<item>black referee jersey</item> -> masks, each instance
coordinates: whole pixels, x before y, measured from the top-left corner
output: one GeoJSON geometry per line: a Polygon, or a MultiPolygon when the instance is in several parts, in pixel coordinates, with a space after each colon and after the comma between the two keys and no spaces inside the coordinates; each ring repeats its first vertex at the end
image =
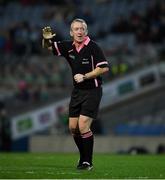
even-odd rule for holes
{"type": "MultiPolygon", "coordinates": [[[[81,45],[78,50],[76,48],[73,41],[65,41],[53,42],[52,45],[54,55],[60,56],[64,56],[68,62],[72,70],[72,74],[74,78],[75,73],[76,74],[85,74],[93,70],[97,67],[102,67],[100,68],[107,67],[108,67],[108,63],[100,47],[93,41],[87,36],[86,35],[84,42],[83,41],[81,45]]],[[[101,76],[99,76],[93,79],[87,79],[84,81],[80,83],[76,83],[74,79],[73,77],[73,80],[74,87],[80,89],[91,89],[95,88],[100,87],[102,83],[102,79],[101,76]]]]}

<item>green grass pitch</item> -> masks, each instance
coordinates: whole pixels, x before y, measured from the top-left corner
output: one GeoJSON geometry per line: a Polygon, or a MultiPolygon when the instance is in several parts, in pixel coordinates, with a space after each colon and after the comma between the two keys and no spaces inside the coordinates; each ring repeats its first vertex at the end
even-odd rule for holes
{"type": "Polygon", "coordinates": [[[0,153],[0,178],[3,179],[165,179],[165,155],[123,155],[101,154],[94,154],[94,169],[91,171],[81,171],[76,169],[76,163],[78,158],[78,154],[71,154],[49,153],[0,153]]]}

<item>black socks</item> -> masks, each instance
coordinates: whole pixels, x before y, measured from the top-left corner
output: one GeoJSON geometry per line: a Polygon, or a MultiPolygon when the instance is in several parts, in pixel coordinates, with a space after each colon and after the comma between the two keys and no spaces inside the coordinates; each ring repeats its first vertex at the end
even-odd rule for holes
{"type": "Polygon", "coordinates": [[[92,131],[89,131],[83,134],[81,134],[83,147],[83,156],[84,154],[83,158],[83,162],[87,162],[91,164],[92,165],[93,148],[94,143],[94,139],[92,131]]]}
{"type": "Polygon", "coordinates": [[[75,133],[73,136],[75,142],[78,148],[80,154],[80,158],[79,163],[82,163],[83,161],[83,147],[82,138],[80,133],[75,133]]]}
{"type": "Polygon", "coordinates": [[[75,133],[73,136],[75,142],[77,146],[80,153],[80,159],[79,163],[86,162],[87,162],[91,164],[92,164],[93,148],[94,143],[94,139],[92,131],[88,131],[88,132],[81,134],[79,133],[75,133]]]}

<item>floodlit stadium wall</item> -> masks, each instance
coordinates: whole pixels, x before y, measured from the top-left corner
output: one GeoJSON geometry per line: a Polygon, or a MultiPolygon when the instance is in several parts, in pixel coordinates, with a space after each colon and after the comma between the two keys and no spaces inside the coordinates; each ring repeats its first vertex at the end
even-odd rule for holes
{"type": "MultiPolygon", "coordinates": [[[[104,86],[103,91],[103,96],[101,104],[102,109],[121,101],[132,97],[145,92],[162,85],[164,81],[160,78],[165,74],[165,63],[164,63],[156,65],[150,66],[137,72],[117,80],[109,83],[104,86]]],[[[46,129],[51,126],[58,121],[58,115],[57,111],[59,107],[64,107],[68,106],[69,100],[69,98],[67,98],[63,100],[45,107],[38,110],[32,111],[22,115],[17,116],[12,118],[11,122],[12,132],[12,138],[15,140],[25,136],[27,136],[46,129]]]]}
{"type": "MultiPolygon", "coordinates": [[[[157,149],[159,145],[164,143],[165,141],[165,136],[153,137],[152,136],[148,137],[142,137],[116,136],[95,136],[94,152],[99,153],[122,153],[127,152],[132,148],[141,148],[145,149],[150,153],[156,153],[157,149]]],[[[33,136],[30,138],[29,149],[30,152],[77,152],[77,150],[74,144],[74,142],[71,136],[63,136],[51,135],[49,136],[33,136]]]]}

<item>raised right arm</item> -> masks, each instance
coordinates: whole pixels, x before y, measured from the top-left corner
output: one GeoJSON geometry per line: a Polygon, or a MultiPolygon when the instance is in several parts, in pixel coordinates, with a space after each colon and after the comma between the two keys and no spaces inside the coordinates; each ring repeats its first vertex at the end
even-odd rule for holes
{"type": "Polygon", "coordinates": [[[51,27],[47,26],[48,27],[44,27],[42,30],[43,39],[42,40],[42,47],[47,49],[51,51],[53,50],[52,45],[52,39],[56,34],[52,32],[52,31],[51,27]]]}

